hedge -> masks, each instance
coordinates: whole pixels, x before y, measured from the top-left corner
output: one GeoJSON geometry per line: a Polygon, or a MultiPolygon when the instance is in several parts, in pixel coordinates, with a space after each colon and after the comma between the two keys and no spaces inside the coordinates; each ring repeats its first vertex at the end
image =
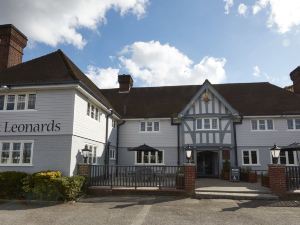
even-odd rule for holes
{"type": "Polygon", "coordinates": [[[0,173],[0,198],[8,198],[12,199],[19,198],[35,199],[42,200],[75,200],[81,193],[85,182],[85,178],[81,176],[76,176],[68,177],[62,176],[61,171],[43,171],[36,173],[32,174],[28,174],[19,172],[4,172],[0,173]]]}
{"type": "Polygon", "coordinates": [[[0,175],[0,198],[18,199],[24,197],[23,185],[22,181],[27,175],[26,173],[13,171],[7,171],[5,172],[1,172],[0,175]]]}

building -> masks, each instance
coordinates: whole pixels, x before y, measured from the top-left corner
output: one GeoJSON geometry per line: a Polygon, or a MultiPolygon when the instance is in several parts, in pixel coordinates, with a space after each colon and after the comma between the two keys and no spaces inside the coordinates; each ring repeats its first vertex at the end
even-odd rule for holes
{"type": "MultiPolygon", "coordinates": [[[[229,160],[232,166],[250,167],[255,170],[266,170],[268,164],[272,161],[270,149],[274,144],[285,146],[300,140],[300,68],[290,73],[294,84],[294,93],[268,83],[211,84],[208,80],[198,85],[154,87],[134,87],[132,77],[128,75],[120,75],[118,79],[120,86],[115,89],[100,89],[80,71],[78,67],[60,50],[27,62],[22,63],[22,53],[27,41],[26,37],[12,25],[1,25],[0,30],[0,171],[9,170],[19,170],[29,172],[53,169],[61,170],[66,175],[75,174],[77,163],[83,163],[82,150],[86,145],[91,151],[85,163],[113,165],[181,165],[186,161],[184,149],[188,146],[193,146],[193,159],[197,166],[197,176],[209,176],[216,177],[220,175],[224,161],[229,160]],[[152,147],[157,151],[133,151],[137,146],[152,147]]],[[[292,165],[297,164],[297,153],[282,153],[280,163],[292,165]]]]}

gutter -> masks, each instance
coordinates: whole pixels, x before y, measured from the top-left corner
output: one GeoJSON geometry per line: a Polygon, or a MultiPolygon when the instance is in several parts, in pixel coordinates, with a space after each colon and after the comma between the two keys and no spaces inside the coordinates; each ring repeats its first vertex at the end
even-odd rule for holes
{"type": "Polygon", "coordinates": [[[108,138],[108,120],[111,116],[112,118],[113,112],[114,111],[110,109],[110,113],[106,114],[106,126],[105,141],[105,152],[104,150],[105,154],[104,163],[105,165],[109,165],[109,150],[108,145],[109,147],[108,138]]]}
{"type": "Polygon", "coordinates": [[[172,116],[171,118],[171,125],[174,125],[172,126],[176,125],[177,127],[177,164],[179,167],[180,163],[180,124],[182,123],[174,122],[174,118],[172,116]]]}
{"type": "Polygon", "coordinates": [[[234,148],[235,160],[234,164],[237,168],[238,166],[238,157],[237,150],[238,152],[237,147],[237,142],[236,129],[236,125],[242,124],[243,116],[241,116],[240,119],[241,120],[237,122],[233,122],[233,127],[234,143],[234,148]]]}
{"type": "Polygon", "coordinates": [[[125,124],[126,121],[124,120],[119,124],[117,124],[117,133],[116,148],[116,165],[119,165],[119,133],[120,125],[121,127],[124,123],[125,124]]]}

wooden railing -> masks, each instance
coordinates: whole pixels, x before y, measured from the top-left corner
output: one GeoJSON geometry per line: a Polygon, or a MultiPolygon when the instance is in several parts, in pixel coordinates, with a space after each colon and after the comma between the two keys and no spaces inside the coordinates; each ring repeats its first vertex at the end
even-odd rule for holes
{"type": "Polygon", "coordinates": [[[300,166],[286,166],[286,175],[287,187],[289,191],[300,189],[300,166]]]}
{"type": "Polygon", "coordinates": [[[112,188],[115,187],[132,187],[136,188],[141,187],[156,187],[160,189],[163,188],[171,188],[184,189],[184,166],[119,166],[113,165],[109,166],[101,165],[90,165],[89,186],[108,186],[112,188]]]}

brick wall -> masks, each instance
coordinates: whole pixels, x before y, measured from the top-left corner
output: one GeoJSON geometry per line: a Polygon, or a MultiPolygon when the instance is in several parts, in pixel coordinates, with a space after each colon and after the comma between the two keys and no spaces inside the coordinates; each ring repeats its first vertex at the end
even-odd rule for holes
{"type": "Polygon", "coordinates": [[[287,191],[286,176],[286,170],[284,165],[271,164],[268,168],[269,182],[271,191],[275,194],[281,196],[285,195],[287,191]]]}
{"type": "Polygon", "coordinates": [[[195,186],[196,172],[196,168],[194,164],[185,164],[184,167],[184,176],[185,182],[184,187],[185,185],[185,191],[190,194],[194,194],[195,190],[195,186]]]}

